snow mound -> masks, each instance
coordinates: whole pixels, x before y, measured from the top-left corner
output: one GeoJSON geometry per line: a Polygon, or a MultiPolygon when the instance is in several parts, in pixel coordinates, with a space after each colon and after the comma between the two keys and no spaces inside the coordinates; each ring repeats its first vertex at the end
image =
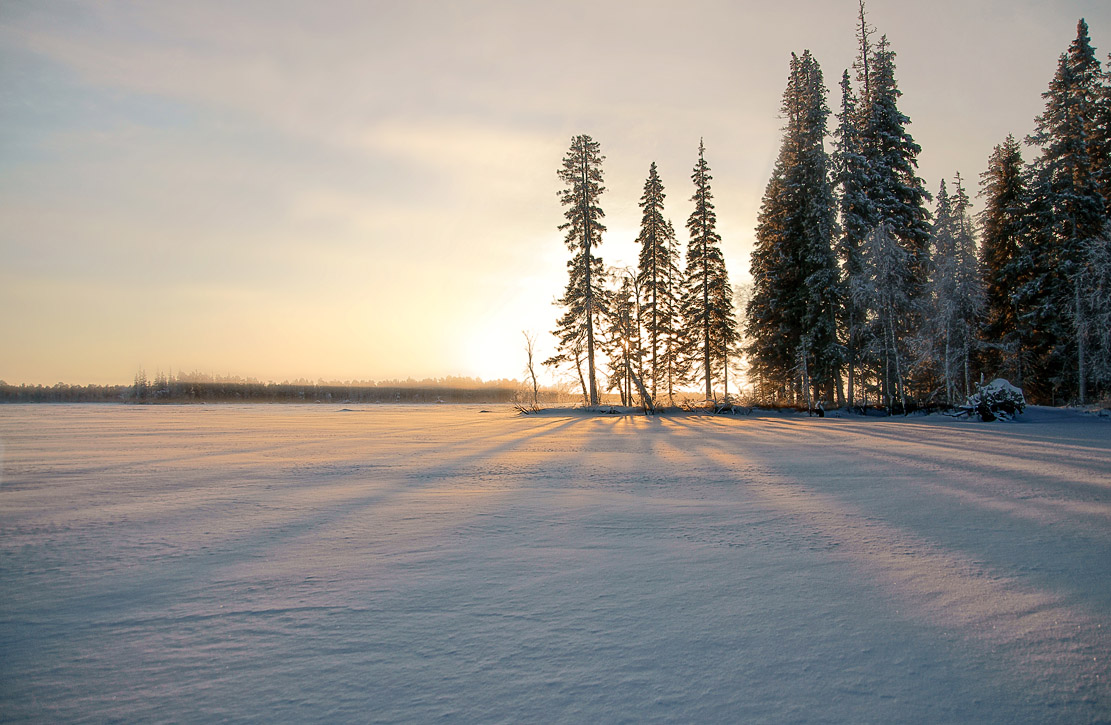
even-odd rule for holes
{"type": "Polygon", "coordinates": [[[979,385],[976,393],[970,396],[964,406],[980,414],[982,420],[989,421],[999,418],[1009,419],[1025,410],[1026,402],[1022,390],[1003,378],[996,378],[986,385],[979,385]]]}

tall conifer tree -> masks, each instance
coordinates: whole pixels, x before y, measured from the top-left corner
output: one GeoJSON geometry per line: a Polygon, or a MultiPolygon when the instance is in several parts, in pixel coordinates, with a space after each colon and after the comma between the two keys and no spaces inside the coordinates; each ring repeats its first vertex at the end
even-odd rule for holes
{"type": "Polygon", "coordinates": [[[835,335],[839,288],[837,262],[831,245],[835,232],[834,206],[824,142],[828,112],[820,67],[807,50],[801,57],[793,54],[782,109],[786,123],[780,153],[763,200],[757,231],[757,245],[752,255],[753,295],[748,306],[748,351],[752,372],[774,388],[785,389],[792,379],[799,381],[793,389],[807,400],[812,389],[832,398],[839,376],[840,349],[835,335]]]}
{"type": "Polygon", "coordinates": [[[609,365],[608,390],[618,390],[623,405],[632,405],[634,397],[634,381],[639,375],[642,354],[640,332],[637,318],[639,310],[635,288],[635,277],[626,271],[616,270],[612,277],[617,287],[607,294],[608,300],[604,340],[604,345],[609,365]]]}
{"type": "Polygon", "coordinates": [[[599,144],[586,134],[574,137],[557,176],[567,187],[559,192],[560,202],[567,207],[564,214],[567,221],[558,228],[566,232],[565,243],[574,256],[568,263],[569,281],[561,303],[565,310],[554,333],[559,339],[560,353],[547,362],[552,363],[574,360],[577,367],[583,350],[586,358],[587,378],[584,385],[589,405],[597,405],[599,400],[595,364],[595,337],[599,315],[604,310],[604,295],[602,291],[602,260],[593,253],[606,229],[601,220],[605,214],[597,202],[604,191],[601,165],[604,159],[599,144]]]}
{"type": "Polygon", "coordinates": [[[883,35],[876,47],[871,66],[870,96],[863,128],[865,154],[868,158],[868,196],[876,224],[887,223],[892,233],[907,253],[910,267],[905,280],[907,296],[912,303],[921,296],[928,266],[929,216],[924,204],[930,197],[925,189],[923,180],[917,176],[917,157],[921,149],[907,130],[910,119],[898,109],[898,100],[902,95],[895,78],[895,55],[883,35]]]}
{"type": "Polygon", "coordinates": [[[931,374],[940,374],[943,384],[943,399],[947,404],[955,401],[952,371],[953,356],[952,352],[955,333],[953,323],[954,274],[956,238],[953,210],[944,178],[940,184],[931,232],[931,263],[928,294],[929,310],[919,337],[919,362],[927,377],[931,374]]]}
{"type": "Polygon", "coordinates": [[[901,373],[906,372],[906,364],[911,358],[911,334],[921,328],[927,305],[924,298],[928,269],[930,226],[925,204],[930,197],[916,171],[920,148],[906,129],[911,120],[897,108],[900,92],[895,77],[895,55],[884,36],[873,43],[874,28],[868,24],[864,0],[860,0],[857,28],[858,55],[853,65],[857,75],[858,94],[853,94],[847,69],[841,81],[842,98],[833,163],[842,231],[835,247],[842,264],[842,297],[839,330],[844,349],[850,402],[854,400],[870,370],[878,374],[883,394],[890,400],[903,395],[901,375],[894,375],[892,361],[898,352],[901,373]],[[882,291],[881,296],[904,305],[892,319],[882,322],[874,285],[880,280],[899,285],[898,290],[882,291]],[[896,256],[906,262],[906,269],[866,269],[868,260],[891,262],[896,256]],[[903,249],[902,255],[886,248],[892,239],[903,249]],[[900,387],[897,395],[892,386],[900,387]]]}
{"type": "Polygon", "coordinates": [[[707,400],[713,400],[713,378],[720,372],[727,391],[727,362],[736,337],[736,322],[733,307],[732,294],[716,228],[716,214],[712,200],[710,167],[705,159],[704,144],[700,139],[698,160],[691,176],[696,190],[691,199],[696,205],[687,222],[689,237],[681,305],[687,338],[685,342],[687,364],[694,379],[703,378],[707,400]]]}
{"type": "Polygon", "coordinates": [[[640,245],[637,279],[640,296],[640,307],[645,336],[645,350],[649,371],[646,382],[653,399],[657,396],[660,385],[667,385],[674,372],[674,339],[678,309],[674,284],[677,273],[677,255],[674,230],[670,222],[663,215],[665,192],[654,161],[652,162],[640,202],[643,213],[640,230],[637,240],[640,245]]]}
{"type": "MultiPolygon", "coordinates": [[[[878,319],[881,311],[874,307],[868,309],[866,316],[871,323],[885,328],[884,360],[879,366],[882,391],[888,400],[905,397],[906,363],[911,359],[910,336],[922,327],[926,304],[924,297],[929,267],[928,261],[930,229],[925,203],[930,197],[917,173],[917,157],[921,149],[906,129],[911,120],[897,108],[901,94],[895,78],[895,56],[884,35],[874,45],[870,38],[874,31],[866,22],[864,4],[861,0],[858,36],[860,53],[855,64],[861,89],[856,108],[858,148],[863,163],[849,164],[853,184],[861,184],[861,189],[847,188],[840,177],[842,219],[851,236],[841,242],[842,259],[848,260],[860,230],[877,242],[892,239],[902,247],[907,268],[880,274],[875,270],[865,270],[860,278],[872,284],[881,278],[901,289],[882,292],[888,299],[904,305],[886,325],[878,319]],[[894,366],[888,363],[896,357],[899,361],[900,375],[893,375],[894,366]],[[875,236],[880,226],[886,228],[882,235],[875,236]]],[[[877,300],[875,296],[858,289],[846,296],[849,305],[855,300],[877,300]]],[[[838,172],[843,175],[845,165],[839,148],[838,172]]],[[[851,344],[849,328],[842,326],[843,334],[851,344]]],[[[853,285],[853,274],[846,268],[847,280],[853,285]]],[[[860,259],[878,259],[873,255],[863,254],[860,259]]],[[[879,349],[872,343],[872,353],[879,349]]]]}
{"type": "Polygon", "coordinates": [[[1099,169],[1107,160],[1093,158],[1098,128],[1099,101],[1103,92],[1101,67],[1090,41],[1086,22],[1079,20],[1076,38],[1059,60],[1057,71],[1045,93],[1046,111],[1036,119],[1035,132],[1026,140],[1042,149],[1034,165],[1036,188],[1043,196],[1050,226],[1034,239],[1046,246],[1034,251],[1035,275],[1045,300],[1040,316],[1046,332],[1045,377],[1056,381],[1059,392],[1085,400],[1087,389],[1086,352],[1092,329],[1085,313],[1083,282],[1087,251],[1093,240],[1101,236],[1107,216],[1099,186],[1099,169]]]}
{"type": "Polygon", "coordinates": [[[1093,161],[1093,172],[1096,178],[1097,187],[1103,199],[1105,213],[1111,214],[1111,54],[1109,54],[1102,75],[1102,83],[1098,88],[1090,139],[1092,146],[1091,157],[1093,161]]]}
{"type": "Polygon", "coordinates": [[[906,375],[909,356],[907,347],[908,321],[905,315],[911,304],[905,277],[910,264],[910,256],[893,232],[889,222],[883,222],[868,233],[862,248],[865,272],[862,285],[854,291],[858,303],[870,309],[870,323],[866,337],[869,355],[875,362],[880,384],[879,393],[889,407],[897,401],[904,406],[906,402],[906,375]]]}
{"type": "Polygon", "coordinates": [[[840,84],[842,99],[835,137],[832,161],[841,223],[836,248],[842,267],[841,288],[843,292],[839,322],[844,348],[848,402],[853,406],[856,401],[857,378],[864,346],[864,336],[869,310],[858,302],[864,297],[860,294],[865,272],[861,247],[871,228],[873,215],[866,192],[868,184],[867,158],[864,154],[860,127],[861,123],[857,100],[852,90],[848,72],[845,70],[840,84]]]}
{"type": "Polygon", "coordinates": [[[1025,216],[1027,203],[1024,179],[1024,166],[1018,141],[1009,134],[1002,144],[995,147],[988,163],[988,168],[981,176],[981,192],[985,205],[978,218],[981,232],[980,265],[984,291],[984,313],[982,335],[984,346],[984,364],[991,375],[1002,374],[1022,386],[1024,374],[1021,352],[1025,346],[1016,294],[1026,281],[1020,258],[1024,241],[1025,216]]]}
{"type": "Polygon", "coordinates": [[[957,324],[960,335],[961,372],[963,373],[964,393],[966,397],[972,394],[974,383],[972,373],[973,356],[977,348],[978,340],[977,334],[983,315],[985,298],[982,280],[978,267],[976,235],[971,213],[971,203],[959,172],[955,177],[956,185],[953,207],[955,230],[955,307],[957,324]]]}
{"type": "Polygon", "coordinates": [[[944,400],[951,404],[971,394],[972,354],[974,350],[976,328],[983,304],[982,288],[976,261],[975,242],[968,210],[969,201],[958,173],[955,195],[950,198],[943,179],[937,198],[937,204],[931,236],[929,291],[930,314],[923,329],[926,334],[923,341],[927,357],[941,375],[944,385],[944,400]]]}

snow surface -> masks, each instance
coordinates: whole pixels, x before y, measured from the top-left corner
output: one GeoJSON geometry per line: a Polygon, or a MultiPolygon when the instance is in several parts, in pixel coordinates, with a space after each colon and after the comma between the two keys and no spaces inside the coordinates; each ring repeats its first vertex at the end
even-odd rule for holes
{"type": "Polygon", "coordinates": [[[551,414],[523,417],[504,407],[454,406],[47,406],[0,406],[0,719],[7,721],[142,721],[883,722],[1111,722],[1111,422],[1073,412],[1031,408],[1014,423],[990,424],[941,417],[820,419],[787,415],[657,417],[551,414]]]}

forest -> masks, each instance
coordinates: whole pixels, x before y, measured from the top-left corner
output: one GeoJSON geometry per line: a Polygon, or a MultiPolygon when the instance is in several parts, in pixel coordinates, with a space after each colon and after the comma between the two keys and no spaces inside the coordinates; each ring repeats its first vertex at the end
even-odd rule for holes
{"type": "Polygon", "coordinates": [[[649,408],[676,404],[680,390],[700,389],[707,403],[728,403],[740,393],[750,404],[807,407],[875,406],[886,410],[959,405],[977,390],[979,381],[1003,378],[1023,389],[1030,403],[1082,404],[1111,397],[1111,56],[1103,67],[1082,18],[1043,95],[1046,108],[1022,143],[1010,134],[995,147],[979,180],[983,211],[972,215],[968,181],[957,171],[932,194],[916,171],[921,148],[909,133],[910,118],[900,111],[894,48],[869,22],[861,0],[856,35],[858,51],[854,65],[840,75],[837,112],[831,111],[821,66],[809,51],[792,55],[780,113],[784,121],[781,147],[761,204],[750,263],[752,285],[731,286],[722,254],[705,145],[700,141],[693,172],[684,266],[673,224],[665,212],[665,188],[653,161],[643,188],[637,269],[606,269],[599,252],[604,227],[602,154],[599,142],[587,135],[575,136],[559,170],[569,274],[555,331],[559,351],[544,363],[574,381],[585,405],[597,405],[607,393],[649,408]],[[730,373],[745,371],[745,390],[730,392],[730,373]]]}

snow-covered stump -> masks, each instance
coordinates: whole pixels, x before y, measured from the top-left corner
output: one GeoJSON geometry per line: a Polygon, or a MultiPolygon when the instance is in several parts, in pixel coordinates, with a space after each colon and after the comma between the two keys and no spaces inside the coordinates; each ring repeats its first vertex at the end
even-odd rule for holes
{"type": "Polygon", "coordinates": [[[969,416],[974,413],[980,416],[981,420],[990,422],[999,418],[1010,420],[1025,410],[1026,403],[1022,390],[1002,378],[996,378],[986,385],[979,385],[976,393],[970,396],[961,408],[962,413],[969,416]]]}

